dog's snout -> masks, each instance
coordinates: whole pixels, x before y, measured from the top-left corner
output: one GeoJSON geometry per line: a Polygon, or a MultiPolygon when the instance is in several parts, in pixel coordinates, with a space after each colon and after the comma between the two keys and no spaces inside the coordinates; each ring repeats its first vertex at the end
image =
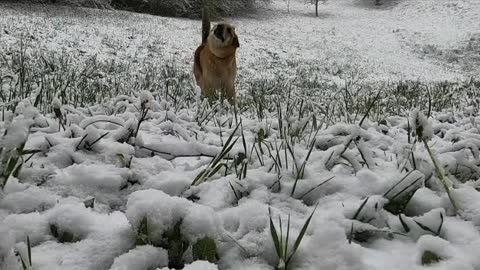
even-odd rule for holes
{"type": "Polygon", "coordinates": [[[222,40],[222,43],[225,39],[224,34],[224,25],[221,24],[217,25],[217,26],[214,31],[215,36],[221,40],[222,40]]]}

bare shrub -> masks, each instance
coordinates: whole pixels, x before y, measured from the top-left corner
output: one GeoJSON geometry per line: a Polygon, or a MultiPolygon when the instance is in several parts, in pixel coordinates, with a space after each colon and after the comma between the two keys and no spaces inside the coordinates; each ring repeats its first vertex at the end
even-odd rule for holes
{"type": "Polygon", "coordinates": [[[93,8],[104,9],[110,9],[111,7],[110,2],[112,1],[108,0],[12,0],[9,2],[19,3],[23,3],[44,4],[55,4],[68,6],[81,7],[93,8]]]}

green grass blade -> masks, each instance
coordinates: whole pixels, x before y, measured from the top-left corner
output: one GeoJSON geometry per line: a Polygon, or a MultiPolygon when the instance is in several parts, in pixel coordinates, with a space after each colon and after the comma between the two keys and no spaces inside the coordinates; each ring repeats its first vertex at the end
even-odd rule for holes
{"type": "Polygon", "coordinates": [[[303,227],[294,244],[293,249],[286,261],[286,265],[288,265],[288,264],[300,245],[303,238],[311,220],[316,210],[317,206],[315,208],[309,217],[306,221],[303,227]]]}
{"type": "Polygon", "coordinates": [[[247,175],[248,166],[248,162],[245,162],[243,168],[242,166],[243,170],[243,174],[242,179],[245,179],[247,175]]]}
{"type": "Polygon", "coordinates": [[[247,152],[247,147],[245,138],[243,125],[242,123],[242,119],[240,119],[241,130],[242,136],[242,142],[245,154],[246,156],[247,152]]]}
{"type": "Polygon", "coordinates": [[[425,231],[427,231],[433,234],[434,235],[436,235],[436,232],[425,225],[423,224],[418,221],[414,220],[414,221],[419,227],[425,231]]]}
{"type": "Polygon", "coordinates": [[[229,183],[230,187],[232,190],[237,200],[237,201],[241,199],[240,198],[237,194],[236,190],[235,189],[231,183],[230,181],[229,183]]]}
{"type": "Polygon", "coordinates": [[[239,123],[229,137],[225,143],[225,146],[224,147],[228,145],[229,145],[233,138],[235,134],[239,127],[240,127],[241,123],[239,123]]]}
{"type": "Polygon", "coordinates": [[[298,198],[300,200],[302,200],[304,197],[317,189],[330,181],[336,177],[334,176],[331,177],[321,183],[310,189],[298,198]]]}
{"type": "Polygon", "coordinates": [[[194,180],[191,185],[193,185],[191,186],[197,185],[201,182],[202,182],[203,179],[208,172],[207,168],[205,169],[204,169],[198,174],[194,180]]]}
{"type": "Polygon", "coordinates": [[[283,245],[283,228],[282,221],[279,214],[278,218],[279,222],[280,234],[280,240],[279,238],[280,243],[280,247],[282,251],[281,255],[282,254],[283,256],[284,250],[288,249],[283,245]]]}
{"type": "Polygon", "coordinates": [[[281,258],[282,255],[280,243],[276,229],[273,223],[273,222],[271,214],[271,210],[269,207],[269,212],[270,228],[270,232],[275,246],[276,252],[279,258],[281,258]]]}
{"type": "Polygon", "coordinates": [[[225,168],[228,166],[224,163],[219,163],[216,167],[212,169],[210,173],[209,173],[207,177],[209,178],[214,176],[222,167],[226,167],[225,168]]]}
{"type": "MultiPolygon", "coordinates": [[[[424,178],[423,176],[422,176],[418,178],[406,187],[404,188],[392,197],[390,200],[394,200],[395,199],[402,194],[407,190],[413,186],[418,182],[424,178]]],[[[413,194],[412,195],[413,197],[413,194]]]]}
{"type": "Polygon", "coordinates": [[[410,174],[414,172],[415,171],[410,171],[409,173],[404,176],[404,177],[388,190],[383,194],[383,197],[387,198],[386,197],[388,194],[389,193],[399,185],[406,179],[407,179],[410,174]]]}
{"type": "Polygon", "coordinates": [[[32,262],[31,249],[31,245],[29,236],[27,234],[27,248],[28,254],[29,266],[32,266],[32,262]]]}
{"type": "Polygon", "coordinates": [[[20,254],[20,259],[22,266],[23,269],[25,270],[29,269],[28,268],[22,256],[20,254]]]}
{"type": "Polygon", "coordinates": [[[353,221],[351,226],[350,233],[348,236],[348,243],[351,244],[353,240],[354,236],[354,225],[353,221]]]}
{"type": "Polygon", "coordinates": [[[360,213],[368,201],[369,199],[369,197],[367,197],[363,202],[361,205],[357,210],[353,217],[354,220],[358,220],[357,219],[360,213]]]}
{"type": "Polygon", "coordinates": [[[369,114],[374,105],[380,97],[380,95],[382,91],[382,89],[380,89],[375,97],[369,105],[366,112],[363,117],[359,123],[360,128],[361,127],[363,123],[369,114]]]}
{"type": "Polygon", "coordinates": [[[220,159],[223,159],[231,150],[238,140],[238,138],[236,138],[224,151],[223,150],[219,156],[220,159]]]}
{"type": "Polygon", "coordinates": [[[444,218],[442,213],[440,213],[440,217],[441,221],[437,230],[436,234],[437,236],[440,235],[442,227],[444,222],[444,218]]]}
{"type": "Polygon", "coordinates": [[[290,231],[290,221],[291,217],[292,216],[288,215],[287,228],[287,233],[285,241],[284,256],[284,258],[287,258],[288,254],[287,255],[288,251],[288,246],[290,231]]]}
{"type": "Polygon", "coordinates": [[[314,139],[313,139],[306,157],[303,163],[301,168],[302,176],[301,178],[303,178],[303,176],[305,169],[307,163],[310,157],[315,145],[316,139],[315,137],[314,139]]]}
{"type": "Polygon", "coordinates": [[[21,151],[21,155],[25,155],[38,153],[42,152],[42,150],[34,149],[26,149],[28,150],[23,150],[21,151]]]}
{"type": "Polygon", "coordinates": [[[401,223],[402,226],[407,233],[410,232],[410,229],[403,219],[402,216],[402,214],[399,214],[399,219],[401,223]]]}

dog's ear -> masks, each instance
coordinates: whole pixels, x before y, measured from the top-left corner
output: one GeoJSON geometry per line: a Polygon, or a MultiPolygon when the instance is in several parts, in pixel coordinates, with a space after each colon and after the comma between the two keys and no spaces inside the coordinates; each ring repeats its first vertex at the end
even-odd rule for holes
{"type": "Polygon", "coordinates": [[[234,39],[233,37],[232,45],[236,48],[240,47],[238,36],[235,34],[234,39]]]}

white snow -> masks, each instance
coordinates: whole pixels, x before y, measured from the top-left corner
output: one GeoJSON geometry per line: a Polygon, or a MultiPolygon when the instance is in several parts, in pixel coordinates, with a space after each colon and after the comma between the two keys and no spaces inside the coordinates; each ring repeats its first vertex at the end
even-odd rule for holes
{"type": "Polygon", "coordinates": [[[215,265],[205,261],[197,261],[193,263],[185,266],[184,269],[187,270],[218,270],[218,267],[215,265]]]}
{"type": "Polygon", "coordinates": [[[168,256],[167,251],[161,248],[157,248],[152,246],[141,246],[131,250],[127,253],[116,258],[109,270],[139,270],[150,269],[154,267],[164,266],[168,264],[168,256]]]}
{"type": "Polygon", "coordinates": [[[415,109],[411,111],[410,116],[410,120],[409,118],[411,128],[416,136],[418,136],[419,140],[422,141],[427,141],[427,142],[432,139],[433,134],[433,130],[430,122],[425,115],[425,114],[417,109],[415,109]]]}
{"type": "Polygon", "coordinates": [[[150,236],[153,241],[161,241],[163,233],[172,228],[177,222],[182,221],[181,226],[182,234],[194,244],[199,239],[204,237],[217,238],[219,231],[219,222],[214,211],[210,208],[205,206],[195,204],[183,198],[177,197],[172,197],[161,191],[150,189],[135,192],[130,195],[127,204],[126,215],[135,230],[138,230],[141,220],[146,217],[150,236]]]}
{"type": "Polygon", "coordinates": [[[95,189],[118,190],[127,180],[129,172],[126,168],[118,168],[112,165],[107,166],[98,164],[75,164],[57,172],[54,180],[56,184],[65,185],[82,185],[86,187],[95,189]]]}
{"type": "Polygon", "coordinates": [[[54,98],[52,101],[52,107],[55,109],[61,109],[62,105],[61,101],[57,98],[54,98]]]}

